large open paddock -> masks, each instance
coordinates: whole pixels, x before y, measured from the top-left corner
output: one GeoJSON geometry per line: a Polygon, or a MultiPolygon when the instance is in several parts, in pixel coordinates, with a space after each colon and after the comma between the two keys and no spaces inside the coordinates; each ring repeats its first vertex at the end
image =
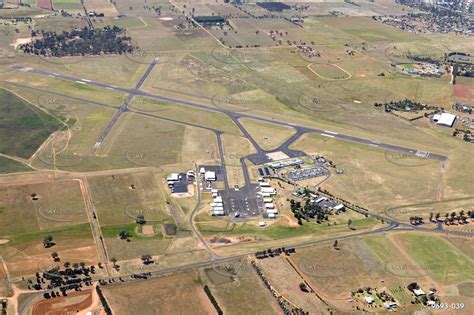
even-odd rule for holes
{"type": "Polygon", "coordinates": [[[203,268],[200,273],[202,278],[209,287],[226,314],[241,315],[252,313],[257,314],[273,314],[278,311],[278,306],[276,300],[265,286],[247,259],[243,259],[227,263],[215,264],[211,267],[203,268]]]}
{"type": "Polygon", "coordinates": [[[1,186],[2,196],[4,196],[0,203],[0,217],[3,222],[0,233],[6,242],[0,246],[0,250],[9,270],[13,277],[32,274],[53,263],[51,252],[57,252],[63,261],[78,262],[84,261],[88,264],[95,264],[97,260],[97,253],[87,217],[80,182],[75,180],[62,180],[61,181],[30,183],[8,186],[1,186]],[[43,240],[47,235],[52,235],[54,245],[47,248],[43,245],[43,240]]]}
{"type": "MultiPolygon", "coordinates": [[[[441,238],[429,235],[421,236],[410,234],[399,234],[395,235],[384,235],[365,237],[359,240],[339,241],[339,250],[334,249],[331,243],[300,250],[291,259],[308,282],[314,286],[316,291],[331,304],[336,305],[344,310],[354,309],[357,305],[352,301],[351,292],[363,287],[369,286],[373,288],[388,290],[402,306],[402,310],[410,311],[413,306],[409,303],[413,296],[406,288],[409,283],[416,282],[423,288],[427,290],[433,286],[437,289],[443,303],[454,301],[456,297],[452,295],[458,283],[472,281],[471,276],[466,274],[472,271],[472,260],[441,238]],[[438,258],[440,245],[448,257],[442,263],[438,258]]],[[[463,297],[463,302],[467,305],[471,305],[472,299],[463,297]]]]}
{"type": "Polygon", "coordinates": [[[164,313],[187,314],[191,313],[206,314],[213,314],[215,311],[204,291],[199,279],[198,273],[194,271],[190,271],[185,273],[180,273],[175,275],[162,277],[129,285],[113,286],[103,288],[104,293],[112,309],[119,314],[128,314],[132,313],[149,314],[164,313]]]}
{"type": "Polygon", "coordinates": [[[163,238],[162,225],[168,223],[174,223],[173,218],[170,214],[165,195],[162,187],[163,175],[149,171],[144,172],[129,173],[106,176],[89,177],[88,179],[98,218],[110,257],[120,260],[126,260],[140,257],[145,254],[156,255],[163,254],[171,240],[163,238]],[[128,233],[130,241],[120,238],[119,234],[124,231],[128,233]],[[153,233],[144,233],[144,227],[149,226],[148,230],[152,229],[153,233]],[[138,224],[142,215],[144,220],[144,224],[138,224]]]}

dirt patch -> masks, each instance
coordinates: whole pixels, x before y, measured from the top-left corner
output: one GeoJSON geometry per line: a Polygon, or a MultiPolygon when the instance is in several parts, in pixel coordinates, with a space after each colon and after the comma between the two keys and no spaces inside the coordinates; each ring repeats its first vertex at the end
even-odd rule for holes
{"type": "Polygon", "coordinates": [[[213,236],[215,237],[207,238],[207,241],[213,245],[214,246],[221,246],[232,245],[242,243],[251,242],[255,240],[251,237],[246,237],[242,236],[238,237],[221,237],[213,236]]]}
{"type": "Polygon", "coordinates": [[[41,299],[33,305],[32,312],[33,315],[63,314],[78,313],[79,311],[89,307],[92,303],[92,290],[86,291],[69,293],[67,297],[62,297],[51,299],[41,299]]]}
{"type": "Polygon", "coordinates": [[[153,226],[151,225],[144,225],[142,228],[142,233],[145,235],[151,235],[155,234],[155,231],[153,226]]]}
{"type": "Polygon", "coordinates": [[[30,43],[32,40],[32,38],[30,37],[28,38],[17,38],[14,42],[9,45],[13,46],[16,50],[18,46],[24,44],[30,43]]]}
{"type": "Polygon", "coordinates": [[[461,84],[456,84],[454,87],[454,94],[456,97],[465,98],[474,98],[474,88],[470,87],[472,86],[461,84]]]}
{"type": "Polygon", "coordinates": [[[36,5],[39,8],[50,10],[53,10],[53,5],[51,0],[37,0],[36,5]]]}
{"type": "Polygon", "coordinates": [[[0,239],[0,245],[1,245],[5,244],[9,242],[9,240],[5,239],[0,239]]]}
{"type": "Polygon", "coordinates": [[[297,221],[293,218],[289,216],[285,215],[280,215],[283,217],[288,221],[288,226],[293,227],[300,227],[300,226],[297,221]]]}

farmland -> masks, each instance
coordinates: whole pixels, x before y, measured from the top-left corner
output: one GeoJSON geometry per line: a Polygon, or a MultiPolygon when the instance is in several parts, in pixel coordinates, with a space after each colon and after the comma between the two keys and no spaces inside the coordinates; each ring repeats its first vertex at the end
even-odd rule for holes
{"type": "Polygon", "coordinates": [[[60,120],[45,113],[40,111],[9,91],[4,90],[0,90],[0,97],[4,100],[1,105],[0,110],[1,114],[2,136],[0,148],[1,153],[8,155],[16,156],[24,158],[29,158],[42,143],[49,137],[51,133],[57,130],[63,125],[60,120]]]}
{"type": "Polygon", "coordinates": [[[118,312],[123,313],[128,313],[137,311],[143,314],[154,314],[156,311],[166,313],[176,312],[181,313],[197,312],[201,314],[210,314],[214,311],[212,307],[199,283],[199,279],[196,272],[189,272],[156,279],[131,286],[110,287],[105,290],[105,294],[112,308],[118,312]],[[145,293],[137,295],[136,290],[145,293]],[[186,298],[186,303],[182,303],[183,298],[186,298]]]}

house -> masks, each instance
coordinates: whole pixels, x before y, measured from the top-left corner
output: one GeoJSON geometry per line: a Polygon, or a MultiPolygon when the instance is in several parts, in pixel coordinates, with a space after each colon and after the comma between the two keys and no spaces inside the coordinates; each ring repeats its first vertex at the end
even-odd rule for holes
{"type": "Polygon", "coordinates": [[[413,292],[415,295],[415,296],[419,297],[417,296],[425,295],[425,292],[421,289],[414,289],[413,292]]]}
{"type": "Polygon", "coordinates": [[[268,209],[265,211],[269,214],[273,213],[274,214],[278,214],[278,210],[276,209],[268,209]]]}
{"type": "Polygon", "coordinates": [[[211,210],[211,215],[216,216],[221,216],[225,215],[224,211],[222,210],[211,210]]]}
{"type": "Polygon", "coordinates": [[[275,207],[273,203],[265,203],[265,208],[268,209],[274,209],[275,207]]]}
{"type": "Polygon", "coordinates": [[[276,190],[274,188],[270,187],[262,187],[261,190],[262,194],[267,193],[271,195],[274,194],[276,194],[276,190]]]}
{"type": "Polygon", "coordinates": [[[320,198],[314,201],[314,203],[317,203],[315,204],[322,202],[320,201],[324,201],[328,199],[325,197],[320,197],[320,198]]]}
{"type": "Polygon", "coordinates": [[[223,201],[221,196],[218,196],[214,198],[214,202],[218,203],[222,203],[223,201]]]}
{"type": "Polygon", "coordinates": [[[216,173],[212,171],[206,171],[204,175],[206,181],[215,181],[216,179],[216,173]]]}
{"type": "Polygon", "coordinates": [[[261,182],[259,183],[260,187],[270,187],[270,184],[266,182],[261,182]]]}
{"type": "Polygon", "coordinates": [[[168,186],[172,185],[180,180],[180,174],[178,173],[172,173],[166,178],[168,186]]]}
{"type": "Polygon", "coordinates": [[[264,203],[272,203],[273,201],[274,200],[270,197],[266,197],[263,199],[264,203]]]}
{"type": "Polygon", "coordinates": [[[375,300],[372,296],[365,296],[364,299],[369,305],[373,303],[375,300]]]}
{"type": "Polygon", "coordinates": [[[333,210],[338,211],[342,211],[344,210],[344,206],[343,204],[339,204],[335,206],[334,205],[333,210]]]}
{"type": "Polygon", "coordinates": [[[268,216],[268,218],[276,218],[277,216],[277,214],[273,213],[269,213],[268,216]]]}
{"type": "Polygon", "coordinates": [[[258,223],[259,227],[265,227],[266,226],[266,222],[262,221],[261,221],[258,223]]]}
{"type": "Polygon", "coordinates": [[[394,309],[398,307],[396,306],[398,306],[396,302],[390,301],[386,302],[382,305],[386,308],[389,309],[394,309]]]}

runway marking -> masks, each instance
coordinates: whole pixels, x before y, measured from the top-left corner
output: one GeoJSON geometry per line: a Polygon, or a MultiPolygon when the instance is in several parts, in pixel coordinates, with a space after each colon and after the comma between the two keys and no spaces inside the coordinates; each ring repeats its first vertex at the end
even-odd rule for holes
{"type": "Polygon", "coordinates": [[[91,80],[85,79],[80,79],[83,81],[87,82],[91,82],[91,80]]]}
{"type": "Polygon", "coordinates": [[[77,83],[85,85],[87,83],[80,81],[74,81],[77,83]]]}
{"type": "Polygon", "coordinates": [[[329,134],[338,135],[338,133],[330,131],[324,130],[324,132],[329,134]]]}
{"type": "Polygon", "coordinates": [[[330,137],[331,138],[335,138],[335,136],[334,135],[324,134],[326,133],[321,133],[322,136],[330,137]]]}
{"type": "Polygon", "coordinates": [[[379,145],[377,144],[369,143],[370,146],[379,147],[379,145]]]}

